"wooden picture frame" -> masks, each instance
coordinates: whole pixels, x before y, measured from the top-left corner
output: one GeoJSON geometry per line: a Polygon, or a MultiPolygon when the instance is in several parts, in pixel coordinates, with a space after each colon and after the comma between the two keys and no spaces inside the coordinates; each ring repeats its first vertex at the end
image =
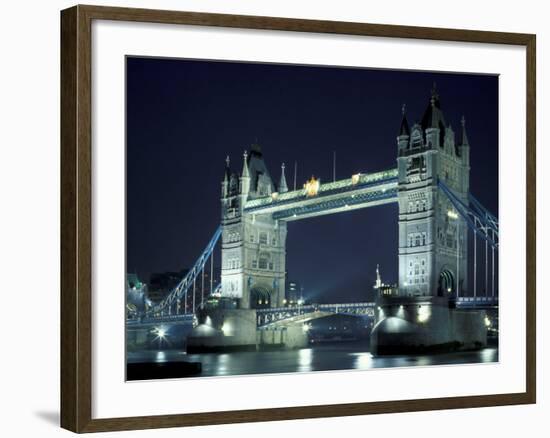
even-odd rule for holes
{"type": "Polygon", "coordinates": [[[61,426],[75,432],[91,432],[248,422],[343,416],[536,403],[536,245],[535,241],[536,201],[536,165],[535,146],[536,122],[535,73],[536,35],[524,34],[327,21],[266,17],[89,6],[76,6],[61,12],[61,426]],[[288,31],[463,42],[472,42],[524,46],[526,50],[526,121],[527,168],[526,305],[526,391],[521,393],[343,404],[169,415],[92,419],[92,275],[91,271],[92,223],[92,186],[91,125],[92,109],[91,73],[92,66],[91,31],[92,20],[107,20],[288,31]]]}

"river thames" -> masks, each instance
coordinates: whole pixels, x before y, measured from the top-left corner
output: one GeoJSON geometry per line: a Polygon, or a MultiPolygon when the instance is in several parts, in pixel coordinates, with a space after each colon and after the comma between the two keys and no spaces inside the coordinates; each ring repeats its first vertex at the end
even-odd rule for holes
{"type": "Polygon", "coordinates": [[[221,353],[188,354],[183,351],[175,350],[147,350],[136,352],[128,352],[128,363],[201,362],[201,372],[188,377],[203,377],[260,374],[268,374],[341,370],[366,370],[376,368],[407,367],[411,366],[450,365],[474,363],[489,363],[498,361],[498,347],[490,347],[477,351],[458,352],[423,355],[411,355],[374,357],[368,351],[368,345],[360,342],[337,343],[313,345],[306,348],[290,350],[255,351],[245,351],[221,353]]]}

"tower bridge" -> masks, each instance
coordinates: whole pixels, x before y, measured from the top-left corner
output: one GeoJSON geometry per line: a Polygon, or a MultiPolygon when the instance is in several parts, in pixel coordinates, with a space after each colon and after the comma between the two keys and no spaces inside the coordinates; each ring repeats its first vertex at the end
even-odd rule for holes
{"type": "MultiPolygon", "coordinates": [[[[474,307],[482,302],[479,291],[477,272],[484,262],[477,264],[478,242],[485,246],[485,305],[498,303],[494,274],[495,258],[498,254],[498,219],[480,204],[470,192],[470,146],[463,116],[458,140],[450,124],[445,121],[438,93],[434,88],[421,121],[410,126],[404,107],[397,137],[397,167],[373,173],[358,173],[342,179],[326,182],[313,177],[297,190],[289,190],[283,163],[278,183],[273,181],[259,143],[243,153],[241,172],[234,171],[227,157],[220,193],[221,213],[220,226],[194,266],[178,286],[160,303],[133,317],[138,320],[163,318],[167,315],[194,313],[204,302],[204,296],[198,301],[196,297],[197,282],[208,265],[213,270],[214,249],[221,241],[221,284],[218,291],[221,298],[233,301],[240,310],[254,309],[258,314],[258,325],[296,316],[285,305],[287,222],[391,203],[397,203],[398,253],[399,274],[397,286],[388,296],[378,296],[378,305],[364,303],[363,308],[373,312],[380,331],[391,331],[394,326],[428,340],[427,332],[438,329],[426,323],[430,320],[449,320],[451,325],[445,329],[451,332],[463,323],[461,313],[445,314],[452,307],[474,307]],[[472,240],[474,247],[472,268],[469,246],[472,240]],[[469,284],[469,272],[473,268],[474,284],[469,284]],[[468,231],[473,232],[473,239],[469,242],[468,231]],[[400,320],[397,326],[392,318],[400,320]]],[[[311,312],[333,314],[335,309],[323,311],[311,308],[311,312]]],[[[386,332],[383,342],[390,342],[386,332]]]]}

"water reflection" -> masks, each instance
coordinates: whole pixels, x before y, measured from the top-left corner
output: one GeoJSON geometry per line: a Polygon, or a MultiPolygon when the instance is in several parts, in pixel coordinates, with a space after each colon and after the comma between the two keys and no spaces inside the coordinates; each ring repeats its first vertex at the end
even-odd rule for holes
{"type": "Polygon", "coordinates": [[[355,364],[354,368],[357,369],[366,369],[373,368],[372,364],[373,360],[373,355],[372,357],[371,353],[367,352],[368,353],[351,353],[352,356],[355,357],[355,364]]]}
{"type": "Polygon", "coordinates": [[[305,372],[312,371],[311,365],[312,363],[313,349],[309,348],[307,349],[300,349],[298,353],[298,367],[297,371],[301,372],[305,372]]]}
{"type": "Polygon", "coordinates": [[[351,343],[343,343],[328,345],[316,345],[309,348],[293,350],[259,351],[250,351],[223,353],[195,354],[188,355],[184,352],[173,350],[128,352],[128,362],[156,362],[179,361],[202,362],[202,372],[199,376],[221,376],[268,373],[309,372],[313,371],[344,370],[352,369],[361,370],[380,368],[480,363],[494,362],[498,361],[498,348],[488,348],[473,352],[462,352],[430,355],[406,356],[373,357],[368,350],[368,346],[351,343]]]}
{"type": "Polygon", "coordinates": [[[228,354],[220,354],[216,356],[217,358],[217,364],[216,368],[218,371],[220,376],[221,375],[226,375],[228,372],[229,367],[230,355],[228,354]]]}
{"type": "Polygon", "coordinates": [[[159,362],[165,362],[166,360],[166,355],[165,351],[158,351],[156,354],[155,362],[161,363],[159,362]]]}

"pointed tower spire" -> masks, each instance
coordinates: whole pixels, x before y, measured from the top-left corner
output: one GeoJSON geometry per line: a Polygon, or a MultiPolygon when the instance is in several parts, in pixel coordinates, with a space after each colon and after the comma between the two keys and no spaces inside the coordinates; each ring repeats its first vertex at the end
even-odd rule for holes
{"type": "Polygon", "coordinates": [[[410,134],[410,130],[408,122],[406,116],[406,104],[402,104],[402,118],[399,135],[400,136],[404,135],[409,136],[410,134]]]}
{"type": "Polygon", "coordinates": [[[248,154],[246,150],[245,150],[243,154],[243,169],[241,175],[243,177],[249,178],[247,177],[251,176],[249,175],[248,162],[248,154]]]}
{"type": "Polygon", "coordinates": [[[231,172],[230,171],[230,158],[228,154],[225,161],[226,164],[224,174],[224,182],[228,182],[229,181],[231,172]]]}
{"type": "Polygon", "coordinates": [[[230,165],[229,156],[228,154],[225,161],[226,163],[224,171],[224,175],[223,180],[221,184],[222,188],[221,187],[222,198],[226,198],[229,194],[229,189],[231,176],[230,165]]]}
{"type": "Polygon", "coordinates": [[[284,193],[288,191],[288,188],[285,175],[285,163],[283,162],[281,166],[281,175],[278,189],[279,193],[284,193]]]}
{"type": "Polygon", "coordinates": [[[241,207],[244,208],[244,203],[246,200],[250,191],[250,187],[251,181],[249,167],[248,158],[248,154],[246,149],[243,154],[243,168],[240,179],[240,193],[242,197],[241,207]]]}
{"type": "Polygon", "coordinates": [[[467,137],[466,128],[466,120],[464,116],[464,114],[461,119],[462,133],[460,144],[463,146],[465,145],[469,145],[469,142],[467,137]]]}
{"type": "Polygon", "coordinates": [[[378,289],[381,287],[382,283],[379,270],[379,264],[377,264],[376,269],[376,279],[375,288],[378,289]]]}
{"type": "Polygon", "coordinates": [[[434,81],[432,86],[431,93],[431,97],[430,102],[431,100],[431,105],[434,106],[438,103],[439,99],[439,95],[437,91],[437,85],[435,81],[434,81]]]}

